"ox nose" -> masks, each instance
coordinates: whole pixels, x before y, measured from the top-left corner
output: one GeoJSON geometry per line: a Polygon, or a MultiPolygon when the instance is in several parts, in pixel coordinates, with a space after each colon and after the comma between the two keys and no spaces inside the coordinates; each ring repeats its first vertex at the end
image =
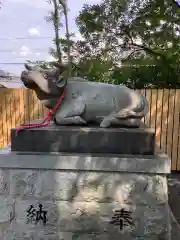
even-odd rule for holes
{"type": "Polygon", "coordinates": [[[21,79],[24,83],[25,82],[29,79],[27,79],[28,77],[28,72],[27,71],[23,71],[21,74],[21,79]]]}

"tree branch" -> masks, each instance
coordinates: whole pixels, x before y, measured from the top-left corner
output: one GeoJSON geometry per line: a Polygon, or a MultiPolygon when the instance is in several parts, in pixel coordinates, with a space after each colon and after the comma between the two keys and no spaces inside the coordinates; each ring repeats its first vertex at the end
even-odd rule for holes
{"type": "Polygon", "coordinates": [[[59,63],[62,63],[62,57],[61,50],[59,42],[59,20],[60,22],[59,16],[58,5],[56,0],[53,0],[54,9],[53,16],[54,14],[53,18],[54,17],[53,21],[54,25],[55,37],[55,41],[56,47],[58,58],[59,63]]]}
{"type": "Polygon", "coordinates": [[[136,52],[142,51],[141,50],[140,48],[139,50],[135,50],[129,54],[126,58],[125,58],[120,61],[124,62],[131,59],[129,58],[136,52]]]}
{"type": "Polygon", "coordinates": [[[159,56],[164,59],[166,59],[165,55],[163,53],[159,52],[157,52],[146,46],[137,44],[135,43],[134,43],[131,45],[139,48],[152,55],[159,56]]]}
{"type": "Polygon", "coordinates": [[[59,4],[62,6],[64,14],[65,20],[66,34],[67,42],[68,54],[67,52],[68,58],[68,76],[69,74],[68,78],[69,77],[71,76],[72,66],[71,53],[70,38],[69,28],[68,21],[68,15],[67,2],[63,1],[64,0],[59,0],[59,4]]]}

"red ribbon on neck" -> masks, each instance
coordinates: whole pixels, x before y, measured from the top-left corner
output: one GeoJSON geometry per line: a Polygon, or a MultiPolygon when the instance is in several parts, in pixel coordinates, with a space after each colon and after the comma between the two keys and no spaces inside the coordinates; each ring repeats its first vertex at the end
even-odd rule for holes
{"type": "Polygon", "coordinates": [[[44,127],[49,126],[51,121],[52,121],[54,113],[56,113],[56,112],[59,107],[61,103],[64,98],[65,94],[65,89],[62,94],[58,100],[55,106],[52,110],[49,110],[47,115],[41,123],[39,123],[25,124],[21,125],[18,129],[17,127],[16,133],[16,137],[19,133],[19,132],[25,129],[36,128],[44,127]]]}

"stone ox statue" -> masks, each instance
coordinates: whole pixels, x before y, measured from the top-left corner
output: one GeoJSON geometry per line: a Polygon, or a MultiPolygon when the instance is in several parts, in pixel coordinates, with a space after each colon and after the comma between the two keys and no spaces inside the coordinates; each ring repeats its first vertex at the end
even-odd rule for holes
{"type": "Polygon", "coordinates": [[[68,79],[62,77],[63,67],[58,65],[57,63],[54,63],[54,67],[45,70],[39,67],[32,67],[26,64],[25,65],[26,70],[22,72],[21,77],[22,82],[26,87],[35,91],[38,98],[48,109],[53,109],[62,93],[65,91],[65,96],[59,107],[54,115],[54,122],[58,125],[86,125],[89,123],[97,124],[104,128],[110,127],[114,125],[129,127],[138,127],[140,123],[141,118],[145,117],[148,112],[148,103],[145,97],[130,89],[123,85],[117,85],[93,82],[77,77],[71,77],[68,79]]]}

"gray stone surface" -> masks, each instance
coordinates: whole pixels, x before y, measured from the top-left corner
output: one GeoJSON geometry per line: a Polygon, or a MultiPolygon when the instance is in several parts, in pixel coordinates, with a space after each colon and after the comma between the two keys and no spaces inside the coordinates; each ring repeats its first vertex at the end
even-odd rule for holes
{"type": "Polygon", "coordinates": [[[171,240],[175,240],[180,239],[180,226],[175,218],[175,217],[171,211],[171,219],[172,229],[172,233],[171,240]]]}
{"type": "Polygon", "coordinates": [[[11,150],[14,151],[27,152],[25,151],[34,152],[57,152],[80,153],[101,153],[105,154],[109,153],[114,154],[136,154],[149,155],[154,154],[155,146],[155,131],[151,129],[147,128],[112,128],[108,129],[88,127],[67,127],[53,126],[47,127],[31,129],[25,129],[16,136],[16,129],[11,129],[11,150]]]}
{"type": "Polygon", "coordinates": [[[16,231],[10,229],[5,232],[5,235],[3,240],[73,240],[73,233],[69,232],[61,232],[56,234],[54,233],[48,233],[47,235],[46,231],[40,231],[40,230],[35,232],[34,230],[21,231],[23,230],[17,227],[16,230],[16,231]]]}
{"type": "Polygon", "coordinates": [[[30,240],[47,239],[54,239],[58,240],[63,239],[91,239],[100,239],[100,237],[108,239],[114,235],[114,239],[130,240],[135,239],[160,239],[169,240],[168,236],[169,226],[168,217],[167,192],[166,179],[165,175],[159,175],[133,174],[123,173],[121,174],[115,173],[80,172],[24,170],[17,170],[13,169],[9,171],[10,180],[9,178],[10,192],[8,198],[0,197],[0,226],[5,240],[20,240],[26,239],[30,240]],[[134,225],[130,227],[127,226],[124,231],[120,232],[118,226],[111,225],[110,222],[114,210],[122,208],[132,211],[131,215],[134,225]],[[43,208],[48,212],[47,217],[48,220],[45,226],[40,223],[36,225],[26,222],[27,210],[32,203],[36,209],[39,203],[43,204],[43,208]],[[4,224],[2,229],[2,223],[4,224]]]}
{"type": "Polygon", "coordinates": [[[132,155],[114,155],[112,154],[104,156],[101,154],[96,155],[80,154],[53,154],[45,154],[39,153],[33,154],[29,152],[24,153],[7,151],[7,152],[0,152],[0,168],[5,168],[9,169],[13,168],[22,169],[38,169],[61,170],[63,169],[73,171],[71,170],[80,171],[84,170],[87,171],[97,171],[120,172],[132,172],[155,173],[170,173],[171,167],[171,162],[169,158],[166,154],[159,152],[152,156],[132,155]]]}
{"type": "Polygon", "coordinates": [[[69,75],[66,67],[58,66],[47,69],[42,69],[38,66],[31,67],[26,64],[25,65],[26,70],[22,72],[21,79],[25,86],[35,91],[38,98],[45,107],[52,110],[56,105],[59,98],[63,96],[63,101],[61,101],[60,106],[55,111],[53,120],[58,125],[73,125],[73,124],[81,126],[86,125],[91,122],[93,122],[98,126],[105,128],[111,127],[114,125],[123,126],[139,126],[140,120],[147,115],[149,108],[147,100],[143,95],[133,90],[128,88],[124,85],[118,85],[89,81],[79,77],[66,77],[69,75]]]}
{"type": "Polygon", "coordinates": [[[0,226],[2,225],[6,225],[12,220],[14,211],[14,202],[12,198],[10,197],[6,197],[0,196],[0,226]]]}
{"type": "Polygon", "coordinates": [[[45,226],[40,222],[36,225],[30,223],[26,225],[26,211],[31,204],[32,204],[36,207],[39,201],[31,200],[26,201],[18,201],[16,205],[16,224],[23,227],[25,225],[30,229],[39,230],[43,230],[47,232],[54,232],[52,231],[61,232],[85,232],[90,233],[92,232],[101,233],[105,232],[110,233],[119,233],[119,226],[111,225],[110,222],[114,209],[123,208],[132,212],[131,216],[133,220],[134,226],[128,227],[130,226],[125,227],[125,232],[132,234],[135,236],[148,236],[157,234],[161,234],[168,229],[167,222],[167,217],[168,209],[165,208],[164,204],[157,207],[157,205],[153,207],[147,205],[121,204],[117,202],[106,203],[88,202],[81,202],[75,201],[71,202],[63,201],[55,201],[54,203],[46,201],[43,201],[43,205],[44,209],[48,211],[47,218],[48,220],[45,226]]]}
{"type": "Polygon", "coordinates": [[[9,172],[8,170],[4,170],[0,169],[0,195],[2,195],[7,196],[9,192],[9,172]]]}
{"type": "Polygon", "coordinates": [[[44,232],[45,235],[54,235],[60,232],[67,232],[76,233],[81,236],[82,232],[87,234],[92,233],[100,234],[101,233],[121,235],[123,240],[126,235],[130,237],[139,237],[161,236],[168,233],[167,216],[167,211],[164,205],[157,206],[153,207],[140,205],[134,205],[120,204],[116,202],[108,203],[86,202],[76,202],[58,201],[52,202],[42,201],[44,209],[48,211],[47,217],[48,221],[45,226],[40,222],[36,225],[31,223],[27,223],[26,212],[31,203],[36,208],[39,201],[31,200],[22,201],[20,200],[16,202],[15,209],[16,213],[15,218],[6,229],[6,234],[10,234],[14,231],[14,234],[37,234],[37,232],[44,232]],[[131,217],[132,217],[134,226],[128,227],[130,226],[125,227],[124,231],[120,232],[118,226],[111,225],[110,222],[114,209],[123,208],[132,211],[131,217]]]}
{"type": "Polygon", "coordinates": [[[2,191],[0,191],[0,236],[2,240],[102,240],[109,240],[113,239],[118,240],[170,240],[170,221],[168,203],[167,183],[166,174],[170,172],[170,161],[168,157],[159,151],[153,156],[147,156],[103,155],[92,156],[85,154],[74,155],[72,154],[40,154],[21,153],[5,151],[0,154],[0,184],[2,191]],[[111,225],[110,221],[113,215],[114,210],[123,208],[132,211],[131,215],[134,226],[126,226],[121,232],[118,226],[111,225]],[[35,208],[41,203],[47,212],[47,224],[44,226],[41,221],[36,225],[31,223],[27,223],[27,210],[32,203],[35,208]]]}
{"type": "Polygon", "coordinates": [[[167,182],[165,177],[156,175],[154,176],[149,176],[142,174],[110,173],[80,172],[67,172],[41,171],[13,170],[11,174],[11,195],[22,199],[57,200],[88,202],[94,201],[101,202],[109,202],[118,201],[121,203],[126,203],[131,204],[133,203],[153,205],[166,203],[168,201],[167,194],[167,182]]]}

